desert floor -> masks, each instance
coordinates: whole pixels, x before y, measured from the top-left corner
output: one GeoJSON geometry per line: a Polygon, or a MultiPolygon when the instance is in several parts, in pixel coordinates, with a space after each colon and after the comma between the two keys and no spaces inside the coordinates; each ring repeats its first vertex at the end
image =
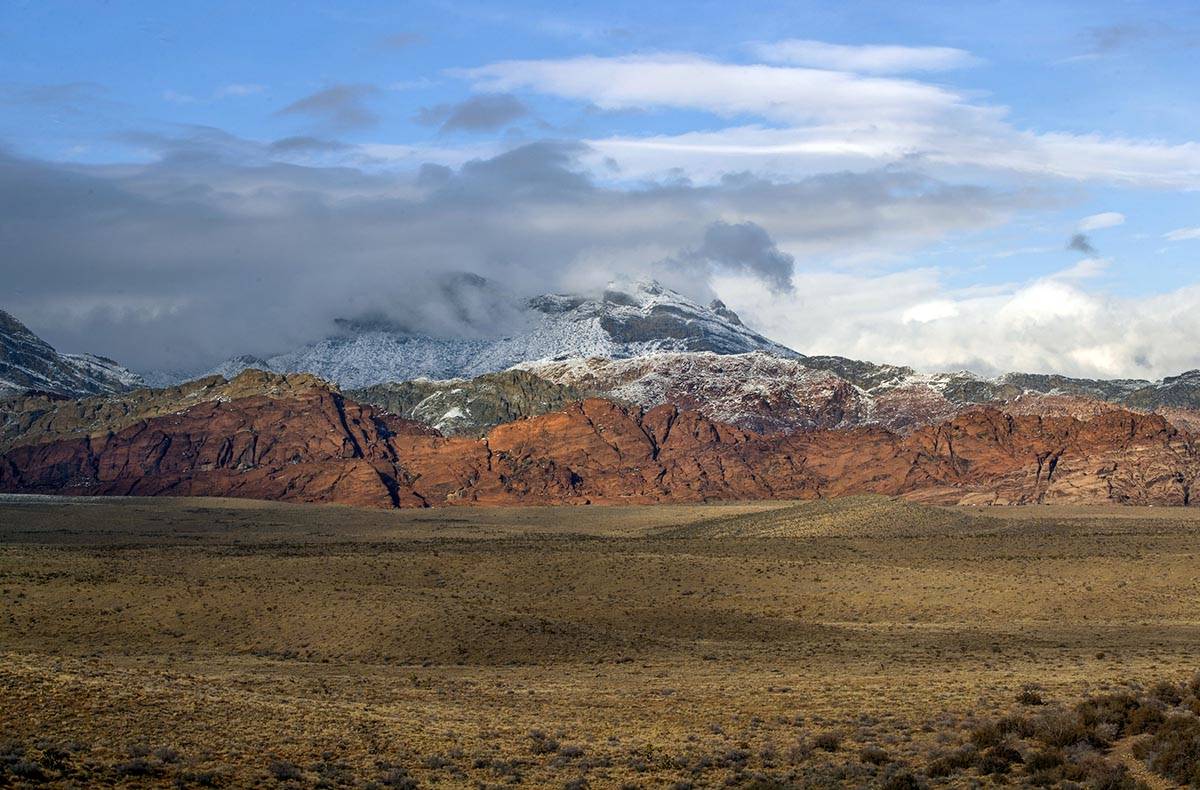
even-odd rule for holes
{"type": "MultiPolygon", "coordinates": [[[[4,497],[0,499],[0,785],[460,787],[960,786],[1023,785],[1035,775],[1030,766],[932,768],[964,744],[995,745],[977,730],[997,717],[1069,710],[1087,695],[1187,681],[1200,666],[1200,510],[1046,507],[942,510],[871,497],[814,503],[392,511],[197,499],[116,500],[4,497]]],[[[1095,757],[1122,763],[1153,787],[1168,786],[1121,750],[1098,744],[1095,757]]]]}

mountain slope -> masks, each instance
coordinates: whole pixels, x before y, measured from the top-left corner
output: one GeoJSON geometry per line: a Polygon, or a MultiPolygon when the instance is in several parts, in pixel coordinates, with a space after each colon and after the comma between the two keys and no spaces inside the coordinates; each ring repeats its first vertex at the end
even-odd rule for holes
{"type": "Polygon", "coordinates": [[[557,410],[583,397],[583,393],[570,386],[552,383],[526,371],[514,369],[497,373],[484,374],[473,379],[456,379],[445,381],[422,379],[405,382],[391,382],[347,391],[347,395],[362,403],[370,404],[390,413],[429,425],[445,435],[479,435],[496,425],[557,410]]]}
{"type": "Polygon", "coordinates": [[[101,393],[126,391],[142,384],[140,377],[107,358],[85,354],[81,355],[61,354],[32,332],[13,316],[0,309],[0,397],[33,390],[71,397],[76,397],[101,393]]]}
{"type": "Polygon", "coordinates": [[[278,372],[310,372],[345,387],[358,388],[380,383],[406,381],[420,378],[443,379],[467,378],[502,370],[530,360],[596,356],[624,358],[660,351],[709,351],[722,354],[762,351],[793,358],[796,353],[748,329],[732,311],[716,300],[707,308],[653,282],[640,281],[612,285],[599,296],[546,295],[533,298],[520,307],[520,330],[497,340],[437,337],[411,333],[401,326],[382,320],[340,320],[338,333],[291,352],[260,359],[245,356],[228,361],[212,372],[228,376],[248,367],[259,367],[278,372]]]}

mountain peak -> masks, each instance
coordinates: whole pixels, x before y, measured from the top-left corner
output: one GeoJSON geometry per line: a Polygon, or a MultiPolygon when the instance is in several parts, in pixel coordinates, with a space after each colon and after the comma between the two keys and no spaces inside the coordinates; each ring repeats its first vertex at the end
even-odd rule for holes
{"type": "MultiPolygon", "coordinates": [[[[257,361],[253,365],[278,372],[312,372],[346,387],[363,387],[378,383],[422,378],[439,379],[470,377],[502,370],[522,362],[596,356],[626,358],[649,353],[697,351],[731,354],[759,351],[787,358],[799,357],[797,353],[752,331],[718,299],[706,307],[650,279],[614,280],[597,294],[544,294],[525,301],[518,330],[503,338],[472,339],[414,334],[387,320],[339,321],[337,334],[292,352],[257,361]]],[[[246,365],[239,358],[222,364],[217,370],[227,376],[246,365]]]]}
{"type": "Polygon", "coordinates": [[[73,397],[130,390],[142,384],[140,377],[107,358],[88,354],[61,354],[30,330],[10,313],[0,310],[0,396],[30,391],[37,391],[73,397]]]}

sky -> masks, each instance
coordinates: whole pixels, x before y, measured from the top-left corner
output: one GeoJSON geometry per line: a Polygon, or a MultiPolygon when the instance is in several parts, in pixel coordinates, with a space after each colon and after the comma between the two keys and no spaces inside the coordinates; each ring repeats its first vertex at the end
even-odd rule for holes
{"type": "Polygon", "coordinates": [[[1054,372],[1085,376],[1157,378],[1200,366],[1200,6],[1193,1],[908,3],[510,2],[8,2],[0,4],[0,304],[62,351],[103,353],[139,370],[202,370],[231,355],[277,353],[331,333],[338,317],[383,316],[415,332],[475,336],[511,331],[511,312],[445,297],[458,272],[480,274],[513,300],[548,291],[590,291],[619,276],[654,277],[696,299],[720,298],[763,334],[807,354],[835,354],[937,370],[1054,372]]]}

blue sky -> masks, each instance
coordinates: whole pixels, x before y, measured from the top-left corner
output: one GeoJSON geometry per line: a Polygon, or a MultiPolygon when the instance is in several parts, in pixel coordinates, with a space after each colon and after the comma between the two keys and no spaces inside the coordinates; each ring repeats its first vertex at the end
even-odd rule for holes
{"type": "Polygon", "coordinates": [[[330,285],[324,269],[343,266],[355,276],[402,281],[459,268],[497,277],[519,289],[587,287],[613,273],[651,273],[669,279],[712,222],[753,224],[795,265],[792,286],[774,289],[756,273],[754,254],[674,275],[698,297],[720,295],[764,331],[804,352],[848,354],[933,367],[971,366],[993,372],[1019,366],[1095,375],[1160,375],[1200,363],[1187,315],[1200,279],[1200,92],[1200,7],[1193,2],[790,3],[275,3],[8,2],[0,8],[0,143],[22,188],[62,203],[65,189],[112,190],[113,231],[49,211],[8,230],[4,268],[15,293],[2,304],[61,346],[110,353],[142,366],[201,365],[228,353],[273,351],[325,331],[329,318],[357,310],[411,311],[404,288],[365,295],[330,285]],[[219,315],[244,308],[231,291],[287,302],[264,312],[304,314],[283,329],[238,324],[225,337],[196,338],[219,315]],[[342,245],[320,253],[289,249],[288,216],[309,229],[318,210],[342,245]],[[415,215],[454,243],[416,237],[403,223],[415,215]],[[491,227],[469,246],[453,222],[491,227]],[[236,237],[264,215],[275,230],[236,237]],[[398,218],[392,232],[372,219],[390,211],[398,218]],[[192,238],[191,250],[171,249],[171,236],[192,238]],[[79,240],[50,239],[56,227],[79,240]]]}

